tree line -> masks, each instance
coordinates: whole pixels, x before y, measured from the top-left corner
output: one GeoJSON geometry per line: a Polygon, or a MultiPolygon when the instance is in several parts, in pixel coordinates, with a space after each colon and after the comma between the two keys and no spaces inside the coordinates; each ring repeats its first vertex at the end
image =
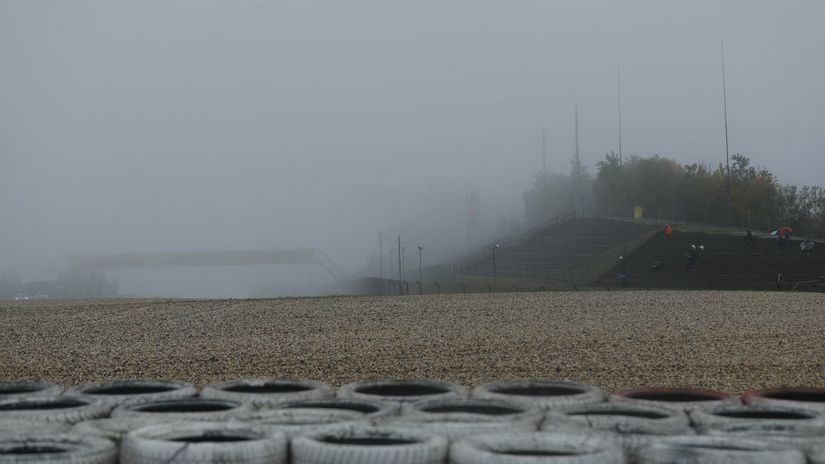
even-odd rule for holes
{"type": "Polygon", "coordinates": [[[635,155],[621,159],[618,154],[610,152],[597,164],[595,177],[573,164],[569,175],[537,173],[533,187],[524,193],[524,202],[527,221],[537,224],[563,211],[573,210],[578,197],[584,205],[584,214],[606,216],[630,216],[635,207],[642,207],[645,216],[680,222],[693,222],[721,224],[752,228],[756,230],[773,230],[782,226],[792,226],[796,235],[821,236],[825,226],[825,189],[818,186],[799,186],[781,183],[767,168],[753,166],[747,156],[740,154],[732,155],[729,181],[726,167],[720,163],[714,168],[699,163],[681,164],[675,160],[660,156],[643,157],[635,155]]]}

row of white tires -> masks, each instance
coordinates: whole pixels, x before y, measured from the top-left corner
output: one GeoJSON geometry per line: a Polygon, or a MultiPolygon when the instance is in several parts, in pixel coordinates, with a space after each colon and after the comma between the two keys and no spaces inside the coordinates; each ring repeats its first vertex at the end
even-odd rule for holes
{"type": "MultiPolygon", "coordinates": [[[[464,397],[505,400],[546,409],[552,409],[564,406],[602,402],[608,399],[607,393],[595,386],[572,382],[545,380],[532,380],[493,382],[470,389],[453,383],[433,380],[356,382],[345,385],[335,390],[324,383],[308,380],[258,379],[246,379],[209,385],[200,390],[190,383],[152,380],[138,380],[83,384],[65,390],[54,384],[39,382],[0,382],[0,400],[21,398],[64,395],[74,397],[95,398],[113,405],[198,396],[204,398],[247,402],[258,408],[272,407],[285,402],[327,398],[334,396],[357,399],[369,399],[402,403],[414,402],[423,399],[444,399],[464,397]]],[[[681,408],[712,405],[721,402],[738,402],[738,397],[727,393],[708,390],[675,391],[671,389],[624,390],[608,397],[612,401],[630,400],[655,405],[666,405],[681,408]]]]}
{"type": "MultiPolygon", "coordinates": [[[[470,389],[454,383],[432,380],[354,382],[335,389],[323,383],[310,380],[290,380],[265,378],[240,380],[208,385],[199,391],[192,383],[154,380],[132,380],[76,385],[64,391],[62,387],[48,382],[0,382],[0,401],[30,397],[67,396],[96,399],[113,406],[132,403],[191,397],[246,402],[257,408],[270,408],[286,402],[310,400],[338,397],[407,403],[425,399],[444,399],[464,397],[505,400],[543,409],[550,409],[581,404],[630,401],[636,403],[687,410],[740,402],[740,396],[714,390],[667,388],[646,388],[622,390],[609,395],[597,387],[581,383],[546,380],[532,380],[493,382],[470,389]]],[[[825,389],[798,387],[748,391],[741,398],[746,404],[768,406],[795,407],[825,412],[825,389]]]]}
{"type": "Polygon", "coordinates": [[[547,411],[502,401],[468,398],[423,401],[402,406],[368,400],[328,399],[300,402],[296,408],[286,406],[282,409],[254,410],[248,403],[197,398],[188,398],[122,405],[109,414],[109,406],[98,401],[71,397],[44,397],[23,399],[0,405],[12,419],[0,420],[0,434],[26,430],[39,430],[57,434],[65,432],[74,424],[73,431],[119,440],[132,430],[150,425],[179,421],[235,422],[268,427],[285,433],[288,438],[308,433],[336,424],[359,425],[379,425],[427,432],[455,441],[469,436],[516,431],[575,432],[611,439],[629,450],[637,450],[648,446],[660,436],[697,434],[738,437],[750,437],[783,442],[809,451],[825,440],[825,416],[803,409],[731,404],[685,412],[667,408],[627,403],[597,403],[578,405],[547,411]]]}
{"type": "Polygon", "coordinates": [[[119,450],[114,442],[98,437],[73,434],[53,435],[0,435],[0,463],[97,464],[247,463],[260,464],[479,464],[620,464],[624,463],[655,464],[693,463],[700,464],[824,464],[825,454],[822,450],[809,451],[808,456],[792,446],[740,438],[701,436],[673,436],[660,438],[632,454],[610,439],[586,434],[531,432],[474,436],[451,443],[446,438],[421,431],[388,427],[339,427],[288,440],[284,433],[242,424],[196,423],[171,423],[140,428],[127,435],[119,450]]]}
{"type": "Polygon", "coordinates": [[[109,407],[97,401],[70,397],[25,398],[12,403],[0,403],[0,407],[16,406],[12,420],[0,420],[0,434],[24,430],[39,430],[57,434],[71,430],[118,440],[132,430],[150,425],[179,421],[235,422],[270,427],[293,437],[337,424],[358,425],[379,425],[428,432],[455,441],[469,436],[516,431],[575,432],[614,440],[630,451],[648,446],[660,436],[698,434],[739,437],[751,437],[787,443],[806,450],[816,448],[825,438],[825,416],[807,410],[764,406],[726,405],[685,412],[667,408],[627,403],[598,403],[578,405],[550,411],[522,406],[511,402],[468,398],[423,401],[402,406],[368,400],[326,399],[294,403],[301,407],[263,410],[255,410],[247,403],[197,398],[188,398],[122,405],[109,414],[109,407]]]}

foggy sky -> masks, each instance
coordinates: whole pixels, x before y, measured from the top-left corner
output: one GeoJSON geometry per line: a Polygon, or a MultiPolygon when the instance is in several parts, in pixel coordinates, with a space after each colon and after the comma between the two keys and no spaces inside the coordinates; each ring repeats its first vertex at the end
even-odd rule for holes
{"type": "Polygon", "coordinates": [[[16,272],[26,279],[49,278],[43,271],[54,257],[73,254],[301,247],[321,248],[350,271],[363,266],[367,254],[376,253],[378,230],[390,237],[403,233],[411,248],[422,242],[430,260],[461,245],[465,183],[479,185],[486,231],[493,231],[498,217],[521,214],[521,195],[541,165],[541,130],[547,130],[549,170],[567,172],[573,148],[573,107],[578,100],[582,156],[590,172],[607,151],[617,150],[617,66],[622,67],[623,153],[660,154],[685,162],[723,162],[720,41],[726,48],[730,149],[773,171],[784,182],[821,185],[825,166],[825,62],[823,58],[825,1],[477,1],[116,1],[0,1],[0,270],[16,272]]]}

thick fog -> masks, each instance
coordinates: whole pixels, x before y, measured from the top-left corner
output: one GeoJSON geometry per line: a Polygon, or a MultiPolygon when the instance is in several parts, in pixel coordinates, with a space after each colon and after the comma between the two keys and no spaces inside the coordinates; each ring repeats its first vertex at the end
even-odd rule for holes
{"type": "MultiPolygon", "coordinates": [[[[434,1],[70,1],[0,0],[0,271],[13,272],[25,280],[53,280],[49,267],[58,256],[122,253],[302,248],[320,248],[346,271],[356,275],[378,251],[378,234],[383,233],[385,260],[400,233],[412,261],[423,244],[425,265],[498,232],[522,216],[522,195],[541,166],[541,133],[546,132],[549,171],[568,172],[573,151],[573,110],[578,102],[582,160],[591,173],[605,153],[617,149],[617,67],[621,75],[623,153],[660,154],[688,163],[724,161],[720,43],[725,43],[730,149],[775,172],[783,182],[821,184],[825,165],[825,60],[825,1],[804,1],[434,1]],[[466,185],[477,186],[481,202],[481,225],[471,230],[464,224],[466,185]]],[[[125,293],[191,296],[241,295],[255,283],[321,281],[330,279],[318,266],[112,271],[125,293]]]]}

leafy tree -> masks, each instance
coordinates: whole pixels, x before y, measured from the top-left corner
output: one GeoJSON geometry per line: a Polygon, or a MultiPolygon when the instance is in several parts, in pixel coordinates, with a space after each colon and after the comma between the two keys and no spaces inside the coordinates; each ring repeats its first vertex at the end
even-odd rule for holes
{"type": "MultiPolygon", "coordinates": [[[[768,169],[752,165],[751,160],[743,154],[732,155],[730,173],[730,207],[728,203],[728,170],[720,163],[715,167],[695,163],[683,165],[671,159],[657,155],[650,157],[629,156],[622,162],[616,153],[610,152],[596,164],[597,172],[594,180],[587,175],[582,183],[585,197],[592,195],[597,214],[626,216],[630,214],[634,206],[643,206],[650,216],[680,221],[725,223],[729,220],[734,224],[769,230],[785,225],[791,226],[797,235],[820,236],[825,232],[825,189],[813,186],[782,185],[768,169]]],[[[528,218],[536,223],[566,209],[574,209],[576,163],[569,176],[538,174],[532,190],[524,193],[528,218]]]]}

